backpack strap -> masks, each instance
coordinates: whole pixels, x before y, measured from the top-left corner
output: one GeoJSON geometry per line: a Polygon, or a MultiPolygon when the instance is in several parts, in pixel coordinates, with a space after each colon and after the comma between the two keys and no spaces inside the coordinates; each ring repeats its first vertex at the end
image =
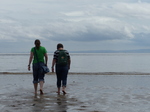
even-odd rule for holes
{"type": "Polygon", "coordinates": [[[34,50],[35,56],[37,60],[37,62],[39,62],[36,50],[36,47],[34,47],[34,50]]]}

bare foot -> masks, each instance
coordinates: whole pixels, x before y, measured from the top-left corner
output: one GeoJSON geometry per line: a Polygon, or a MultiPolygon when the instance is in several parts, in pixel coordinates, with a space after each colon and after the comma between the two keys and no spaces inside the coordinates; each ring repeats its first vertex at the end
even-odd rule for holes
{"type": "Polygon", "coordinates": [[[59,91],[55,92],[59,95],[60,95],[60,92],[59,91]]]}
{"type": "Polygon", "coordinates": [[[40,94],[43,95],[44,93],[43,94],[43,90],[40,89],[40,94]]]}
{"type": "Polygon", "coordinates": [[[63,94],[67,94],[65,90],[62,90],[63,94]]]}

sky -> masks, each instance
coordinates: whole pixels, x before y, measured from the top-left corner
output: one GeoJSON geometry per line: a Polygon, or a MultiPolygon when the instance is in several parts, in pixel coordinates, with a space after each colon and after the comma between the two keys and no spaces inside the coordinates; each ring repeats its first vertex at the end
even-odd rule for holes
{"type": "Polygon", "coordinates": [[[77,51],[100,50],[129,50],[146,49],[150,49],[150,0],[0,0],[0,53],[28,53],[33,46],[34,48],[34,43],[35,39],[39,39],[41,42],[41,46],[44,46],[48,52],[55,52],[57,43],[62,43],[65,49],[69,51],[77,51]]]}

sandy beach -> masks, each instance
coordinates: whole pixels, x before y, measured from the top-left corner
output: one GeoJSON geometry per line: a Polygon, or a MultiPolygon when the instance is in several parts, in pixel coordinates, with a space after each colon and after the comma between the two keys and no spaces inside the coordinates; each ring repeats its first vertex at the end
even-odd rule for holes
{"type": "Polygon", "coordinates": [[[41,94],[34,95],[33,91],[34,93],[32,82],[32,74],[0,74],[0,112],[149,112],[150,108],[150,75],[144,75],[140,74],[136,75],[135,74],[131,75],[114,75],[83,74],[69,74],[68,78],[67,93],[66,95],[61,94],[59,95],[56,94],[56,79],[55,75],[45,75],[44,95],[39,95],[41,94]]]}

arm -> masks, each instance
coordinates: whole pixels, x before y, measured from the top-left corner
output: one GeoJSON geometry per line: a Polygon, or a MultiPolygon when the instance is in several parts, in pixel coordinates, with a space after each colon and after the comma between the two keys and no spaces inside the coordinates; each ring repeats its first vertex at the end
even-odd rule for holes
{"type": "Polygon", "coordinates": [[[56,62],[56,59],[53,59],[52,61],[52,65],[51,69],[52,67],[52,72],[54,72],[54,66],[56,62]]]}
{"type": "Polygon", "coordinates": [[[30,65],[32,61],[33,57],[33,52],[30,52],[29,62],[28,67],[29,72],[30,70],[30,65]]]}
{"type": "Polygon", "coordinates": [[[45,63],[47,67],[48,57],[47,53],[44,54],[45,58],[45,63]]]}
{"type": "Polygon", "coordinates": [[[68,64],[68,69],[70,69],[71,59],[69,57],[68,64]]]}
{"type": "Polygon", "coordinates": [[[68,69],[70,69],[71,59],[69,52],[67,50],[68,60],[68,69]]]}

